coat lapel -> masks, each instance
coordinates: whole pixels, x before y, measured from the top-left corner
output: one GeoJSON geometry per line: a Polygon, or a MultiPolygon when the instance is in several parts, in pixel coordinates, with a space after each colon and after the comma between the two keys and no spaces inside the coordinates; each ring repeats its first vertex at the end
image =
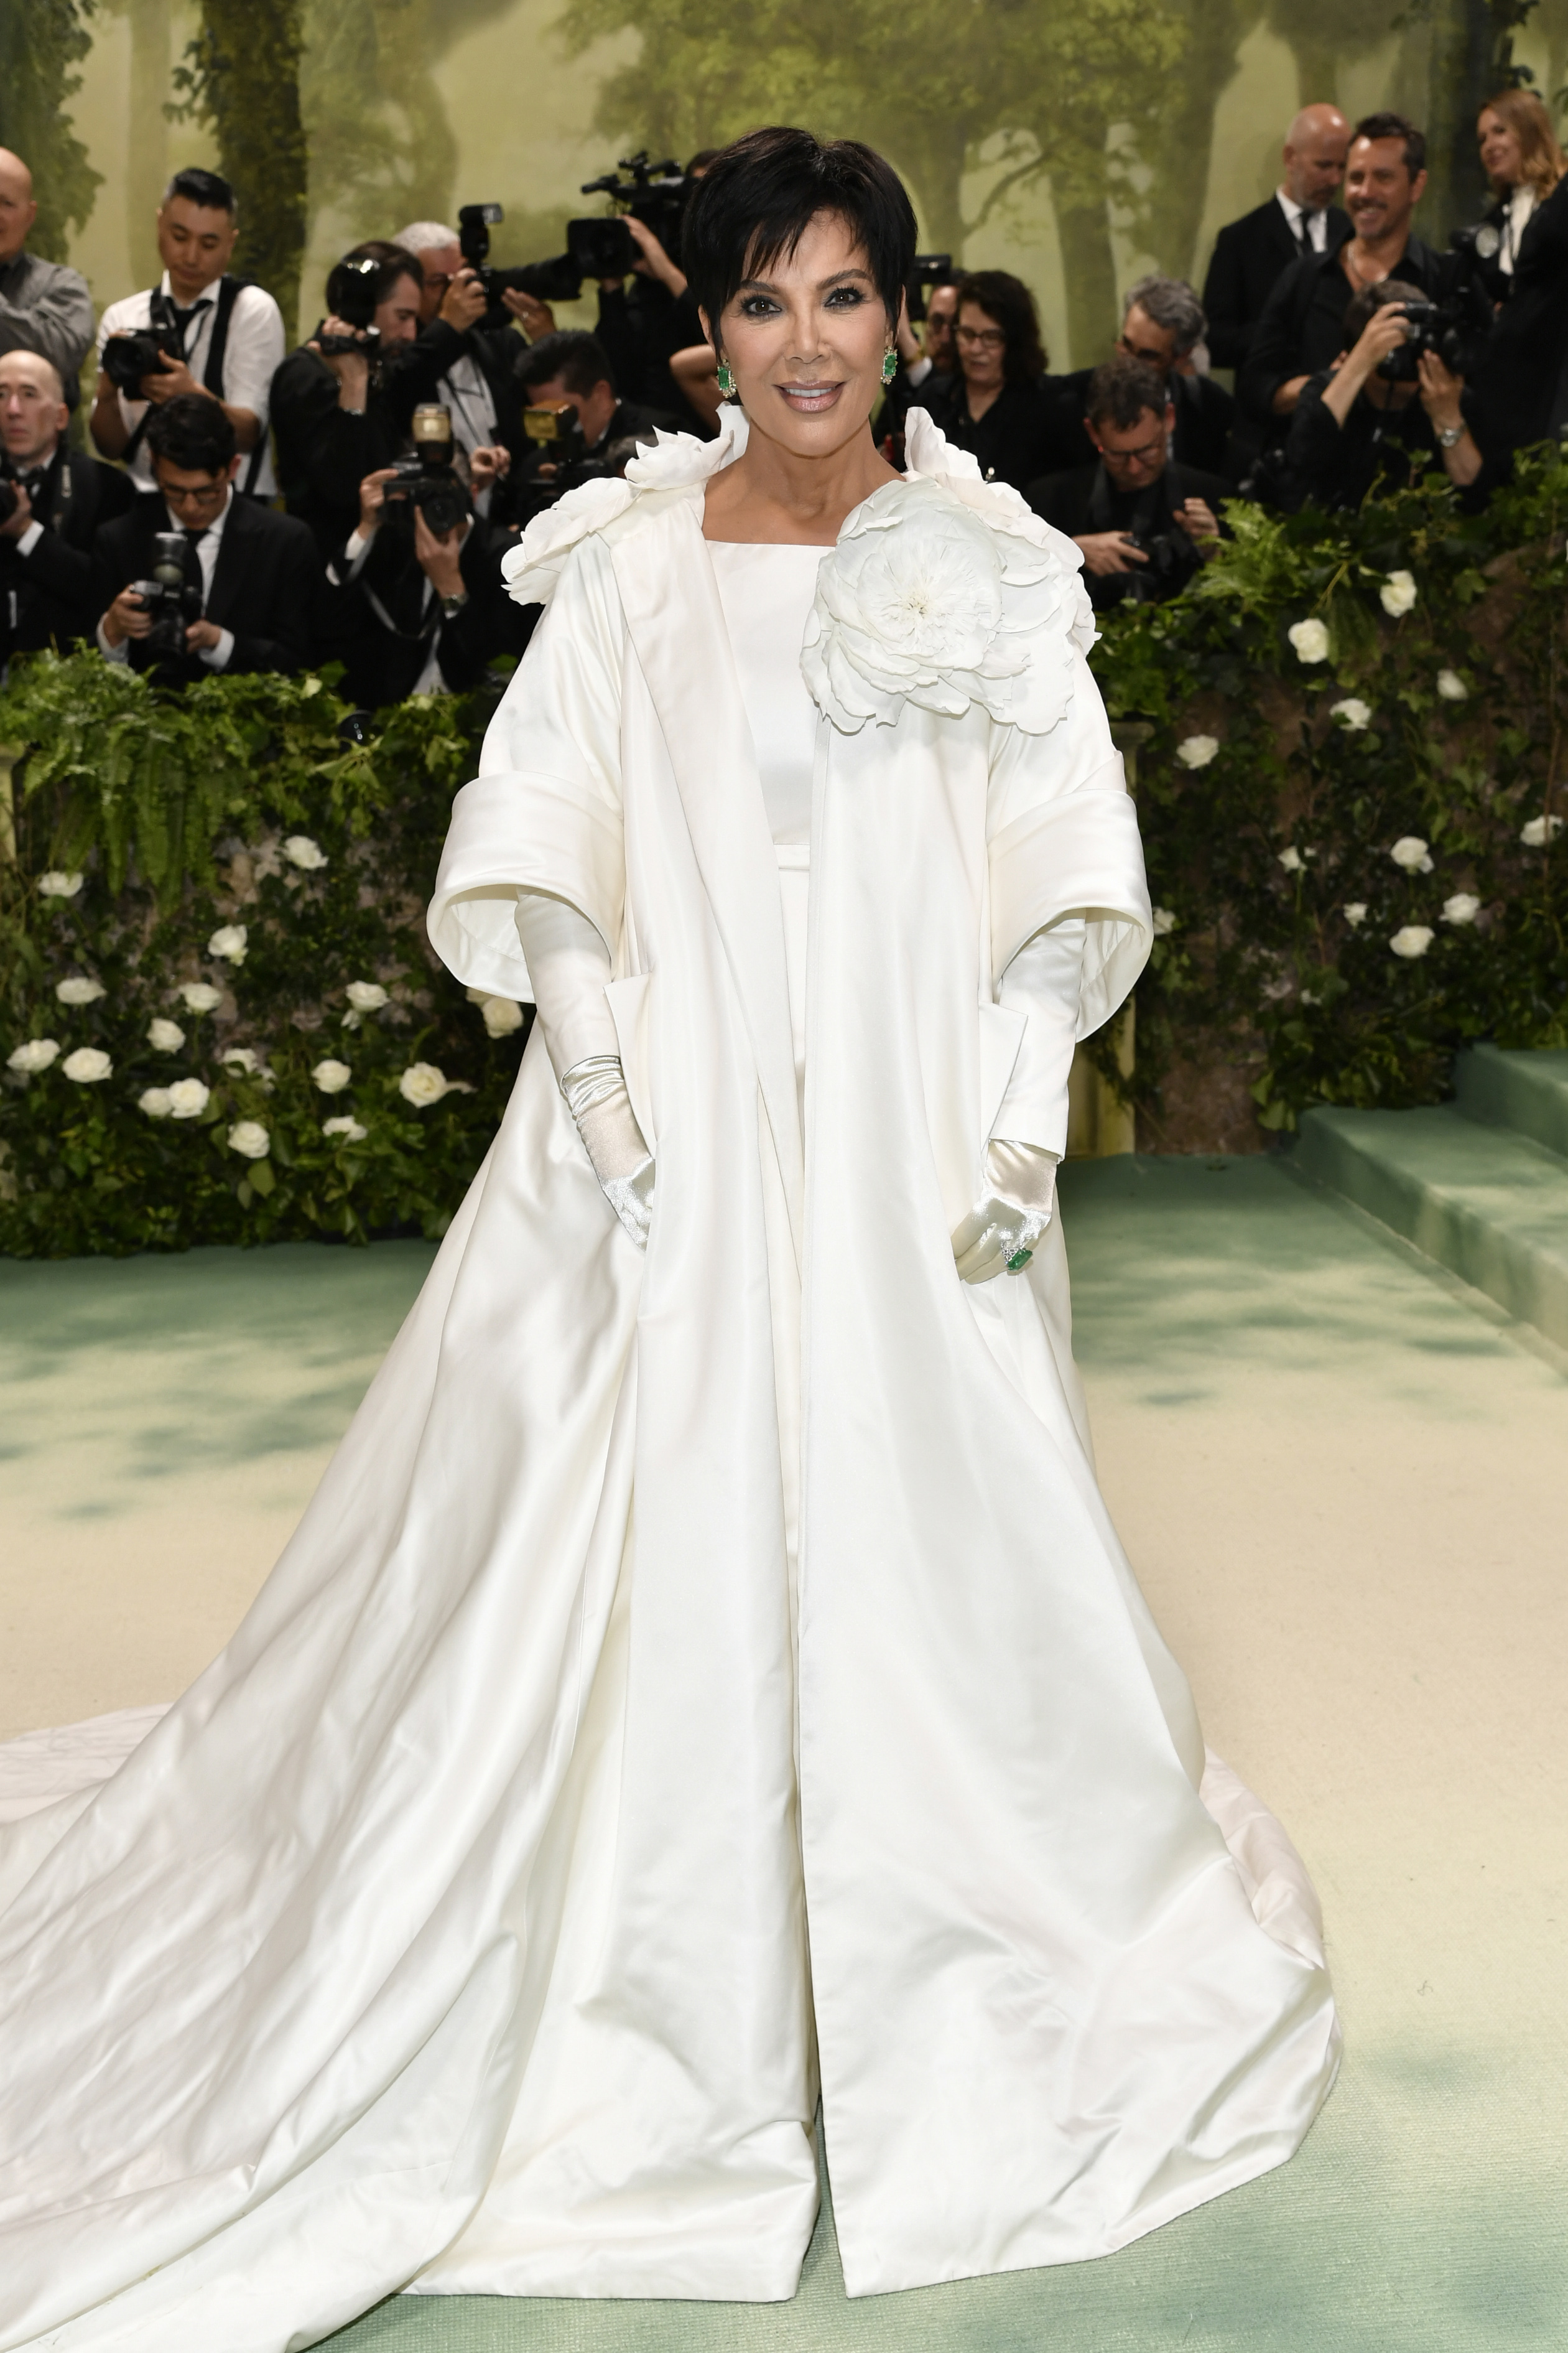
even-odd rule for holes
{"type": "Polygon", "coordinates": [[[228,617],[246,564],[245,542],[250,520],[243,499],[237,492],[231,499],[219,542],[210,596],[207,601],[206,617],[220,627],[228,626],[228,617]]]}
{"type": "Polygon", "coordinates": [[[782,1173],[798,1261],[804,1234],[804,1158],[792,1039],[779,881],[752,739],[714,575],[692,502],[681,498],[647,524],[614,544],[614,565],[630,636],[664,734],[700,872],[723,943],[752,1043],[763,1100],[782,1173]]]}

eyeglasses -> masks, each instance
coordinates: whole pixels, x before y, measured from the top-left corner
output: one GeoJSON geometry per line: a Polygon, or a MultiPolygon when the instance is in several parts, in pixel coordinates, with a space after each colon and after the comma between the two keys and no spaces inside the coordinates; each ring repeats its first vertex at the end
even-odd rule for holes
{"type": "Polygon", "coordinates": [[[1167,433],[1163,430],[1159,435],[1143,443],[1128,449],[1110,449],[1101,446],[1101,456],[1110,460],[1124,463],[1130,462],[1147,463],[1158,459],[1163,463],[1167,444],[1167,433]]]}
{"type": "Polygon", "coordinates": [[[1005,346],[1006,339],[1005,332],[994,327],[979,330],[960,326],[954,332],[955,341],[960,343],[990,350],[997,350],[1005,346]]]}

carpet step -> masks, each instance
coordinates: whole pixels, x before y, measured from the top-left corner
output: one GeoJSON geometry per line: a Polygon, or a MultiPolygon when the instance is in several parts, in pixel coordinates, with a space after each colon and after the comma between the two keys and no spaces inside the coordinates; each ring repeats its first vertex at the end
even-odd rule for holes
{"type": "Polygon", "coordinates": [[[1452,1106],[1400,1112],[1363,1112],[1323,1107],[1303,1117],[1298,1151],[1301,1169],[1357,1204],[1445,1267],[1560,1345],[1568,1345],[1568,1165],[1533,1137],[1469,1118],[1452,1106]]]}
{"type": "Polygon", "coordinates": [[[1458,1056],[1455,1070],[1458,1108],[1469,1117],[1511,1129],[1530,1137],[1568,1160],[1568,1051],[1538,1050],[1510,1051],[1482,1044],[1458,1056]]]}

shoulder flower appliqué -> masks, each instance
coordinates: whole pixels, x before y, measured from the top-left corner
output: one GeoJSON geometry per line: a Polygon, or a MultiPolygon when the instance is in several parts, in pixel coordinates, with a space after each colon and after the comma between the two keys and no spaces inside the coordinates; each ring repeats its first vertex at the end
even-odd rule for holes
{"type": "Polygon", "coordinates": [[[821,572],[801,658],[805,683],[825,714],[844,733],[857,733],[869,720],[890,725],[906,704],[956,717],[976,702],[994,719],[1037,735],[1052,728],[1069,706],[1073,691],[1073,650],[1093,643],[1093,628],[1070,548],[1008,488],[982,482],[973,458],[952,449],[920,410],[912,410],[908,445],[910,477],[886,485],[853,512],[821,572]]]}
{"type": "Polygon", "coordinates": [[[573,549],[584,538],[609,526],[642,495],[654,491],[700,491],[709,478],[739,456],[746,445],[747,423],[742,412],[732,406],[725,409],[717,438],[705,442],[693,435],[658,433],[655,443],[643,448],[627,465],[625,479],[611,477],[591,480],[568,492],[528,524],[519,543],[502,560],[500,568],[510,596],[521,603],[549,603],[573,549]]]}

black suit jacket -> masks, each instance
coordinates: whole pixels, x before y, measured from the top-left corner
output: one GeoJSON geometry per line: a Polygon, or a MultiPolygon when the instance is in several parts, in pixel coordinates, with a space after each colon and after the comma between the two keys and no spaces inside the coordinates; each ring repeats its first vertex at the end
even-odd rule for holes
{"type": "Polygon", "coordinates": [[[1532,216],[1521,237],[1511,285],[1474,379],[1476,435],[1490,467],[1504,467],[1512,451],[1558,433],[1568,416],[1568,181],[1566,177],[1532,216]]]}
{"type": "Polygon", "coordinates": [[[136,493],[131,478],[122,471],[76,450],[58,449],[33,499],[34,519],[44,525],[43,536],[25,556],[14,540],[0,537],[0,664],[17,652],[40,650],[52,645],[64,652],[74,640],[91,638],[99,616],[93,603],[91,547],[99,525],[127,512],[136,493]]]}
{"type": "Polygon", "coordinates": [[[471,356],[489,389],[497,412],[496,439],[507,448],[515,465],[527,454],[521,417],[524,400],[515,375],[515,365],[529,347],[510,326],[492,332],[481,327],[461,332],[438,318],[422,330],[413,344],[399,352],[384,375],[384,395],[390,414],[402,436],[410,433],[415,406],[439,401],[441,380],[462,356],[471,356]]]}
{"type": "MultiPolygon", "coordinates": [[[[1300,249],[1277,197],[1271,195],[1265,204],[1218,231],[1205,285],[1202,302],[1208,321],[1207,344],[1214,364],[1240,371],[1250,356],[1255,332],[1269,296],[1281,276],[1302,259],[1300,249]]],[[[1328,251],[1334,252],[1352,232],[1349,216],[1338,206],[1328,208],[1328,251]]]]}
{"type": "MultiPolygon", "coordinates": [[[[1058,472],[1029,484],[1025,494],[1031,508],[1055,528],[1075,540],[1107,528],[1131,529],[1130,521],[1117,519],[1134,501],[1105,483],[1115,508],[1108,522],[1096,517],[1097,492],[1103,478],[1100,460],[1058,472]]],[[[1154,511],[1144,527],[1164,533],[1175,528],[1173,512],[1190,498],[1204,501],[1218,517],[1220,501],[1234,494],[1234,486],[1218,476],[1172,461],[1144,500],[1154,511]]],[[[1098,575],[1086,571],[1083,583],[1096,609],[1103,609],[1126,595],[1126,585],[1115,575],[1098,575]]]]}
{"type": "MultiPolygon", "coordinates": [[[[236,642],[227,670],[289,672],[305,666],[312,653],[322,569],[313,538],[304,524],[253,500],[232,496],[226,514],[205,617],[233,633],[236,642]]],[[[128,513],[99,532],[93,554],[93,609],[95,625],[121,590],[148,575],[153,558],[153,534],[171,528],[161,496],[142,494],[128,513]]],[[[194,656],[179,664],[163,664],[164,674],[188,680],[204,675],[208,668],[194,656]]],[[[132,639],[130,659],[138,670],[154,666],[144,648],[132,639]]]]}
{"type": "MultiPolygon", "coordinates": [[[[1353,290],[1340,261],[1339,249],[1298,261],[1278,282],[1268,298],[1255,332],[1250,357],[1237,385],[1242,408],[1256,427],[1271,438],[1282,438],[1289,421],[1275,416],[1271,401],[1279,386],[1296,376],[1315,375],[1330,367],[1343,346],[1343,318],[1353,290]]],[[[1412,236],[1404,256],[1389,275],[1435,296],[1440,292],[1448,272],[1443,260],[1418,237],[1412,236]]]]}

